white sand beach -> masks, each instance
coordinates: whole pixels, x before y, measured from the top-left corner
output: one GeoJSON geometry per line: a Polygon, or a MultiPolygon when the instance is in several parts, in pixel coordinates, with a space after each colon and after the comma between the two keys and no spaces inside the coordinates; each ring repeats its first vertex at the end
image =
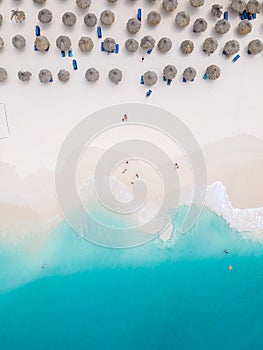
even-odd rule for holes
{"type": "MultiPolygon", "coordinates": [[[[239,22],[236,15],[229,11],[232,28],[230,32],[221,37],[217,36],[219,48],[212,56],[205,56],[201,49],[202,43],[206,37],[214,35],[215,20],[210,17],[210,2],[200,9],[194,9],[182,1],[176,11],[187,9],[193,18],[204,17],[209,18],[209,29],[201,35],[193,34],[191,25],[184,30],[178,30],[174,23],[175,14],[168,15],[162,12],[162,22],[154,29],[145,24],[135,37],[138,41],[143,35],[150,34],[158,40],[165,35],[173,39],[173,49],[163,56],[156,49],[141,62],[142,50],[129,56],[122,47],[129,36],[124,27],[128,19],[135,16],[140,2],[121,1],[113,5],[100,1],[94,1],[90,11],[99,14],[104,8],[112,8],[117,19],[111,28],[103,28],[104,37],[112,35],[120,45],[120,55],[108,55],[100,51],[100,41],[96,35],[96,28],[89,31],[83,26],[84,13],[68,2],[50,2],[47,6],[54,13],[54,21],[48,26],[41,25],[42,32],[48,37],[51,43],[50,51],[44,54],[33,52],[34,33],[39,7],[28,2],[20,6],[27,12],[26,23],[19,24],[9,21],[12,5],[0,4],[0,10],[6,19],[1,26],[1,35],[7,44],[0,54],[2,66],[7,69],[9,76],[7,81],[0,85],[0,100],[6,107],[10,132],[7,138],[0,139],[0,228],[2,232],[13,223],[25,217],[30,221],[47,222],[60,214],[56,199],[54,176],[57,156],[64,140],[73,127],[81,120],[97,110],[117,104],[130,103],[144,103],[163,108],[180,118],[194,134],[204,153],[208,172],[209,198],[207,204],[212,210],[225,217],[233,227],[242,231],[252,230],[258,234],[263,233],[262,212],[263,202],[263,126],[261,100],[261,74],[263,65],[262,54],[252,57],[246,54],[248,42],[262,36],[262,13],[257,21],[253,21],[253,32],[244,38],[237,35],[235,25],[239,22]],[[79,69],[73,72],[71,58],[60,58],[60,53],[55,46],[55,40],[62,33],[71,36],[74,56],[78,62],[79,69]],[[232,205],[224,210],[240,209],[238,216],[248,215],[247,209],[257,208],[246,222],[224,214],[222,207],[225,197],[213,196],[218,190],[217,183],[222,184],[232,205]],[[226,41],[235,38],[241,43],[240,60],[235,63],[222,57],[222,49],[226,41]],[[146,87],[139,84],[141,75],[149,69],[158,72],[159,82],[152,88],[153,94],[149,99],[145,99],[146,87]],[[178,70],[178,75],[169,88],[162,80],[162,70],[166,64],[174,64],[178,70]],[[96,45],[89,55],[82,54],[76,45],[81,35],[89,35],[96,45]],[[222,75],[218,81],[206,81],[201,78],[209,64],[216,64],[221,67],[222,75]],[[77,13],[79,23],[72,29],[65,28],[61,23],[61,17],[64,12],[73,9],[77,13]],[[19,32],[27,38],[27,49],[18,53],[11,45],[11,37],[19,32]],[[197,69],[198,77],[193,84],[182,84],[182,72],[189,64],[197,69]],[[86,69],[94,66],[99,70],[102,78],[94,85],[88,84],[84,77],[86,69]],[[108,70],[118,66],[123,72],[123,81],[114,87],[108,80],[108,70]],[[55,82],[42,86],[37,77],[39,70],[45,68],[51,69],[55,82]],[[186,57],[180,51],[180,43],[187,38],[193,40],[196,47],[194,53],[186,57]],[[33,71],[33,80],[26,84],[17,80],[17,73],[20,69],[33,71]],[[72,79],[66,84],[59,82],[56,76],[58,69],[70,69],[72,79]]],[[[146,136],[164,149],[168,149],[171,157],[180,164],[180,175],[187,191],[190,171],[186,158],[169,147],[169,142],[150,133],[146,136]]],[[[97,141],[89,168],[91,173],[100,152],[109,146],[105,140],[97,141]]],[[[133,170],[143,173],[147,182],[153,174],[139,164],[133,170]]],[[[143,18],[153,7],[143,1],[143,18]]],[[[128,175],[120,180],[129,187],[131,179],[128,175]]],[[[155,9],[160,8],[160,2],[156,2],[155,9]]],[[[143,133],[138,129],[138,135],[144,137],[143,133]]],[[[220,0],[224,6],[229,2],[220,0]]],[[[160,190],[156,187],[156,196],[160,190]]],[[[122,115],[115,117],[121,120],[122,115]]]]}

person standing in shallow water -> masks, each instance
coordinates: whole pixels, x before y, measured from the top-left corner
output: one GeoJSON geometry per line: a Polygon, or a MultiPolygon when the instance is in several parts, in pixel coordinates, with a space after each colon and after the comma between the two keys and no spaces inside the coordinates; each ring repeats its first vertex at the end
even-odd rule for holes
{"type": "Polygon", "coordinates": [[[123,122],[127,122],[128,121],[128,117],[126,113],[122,119],[123,122]]]}

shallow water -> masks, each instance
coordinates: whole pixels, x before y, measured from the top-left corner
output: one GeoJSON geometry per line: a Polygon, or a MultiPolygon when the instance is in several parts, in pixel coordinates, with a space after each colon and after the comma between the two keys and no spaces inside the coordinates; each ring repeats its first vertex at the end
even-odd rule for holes
{"type": "Polygon", "coordinates": [[[161,243],[158,239],[138,248],[119,250],[101,248],[80,239],[63,224],[40,244],[36,245],[33,238],[16,244],[1,242],[0,255],[0,328],[1,350],[24,349],[79,349],[224,349],[263,349],[262,340],[263,309],[262,305],[263,293],[263,247],[255,242],[245,241],[238,232],[231,230],[223,219],[206,210],[193,230],[186,235],[178,237],[168,244],[161,243]],[[227,270],[230,263],[233,267],[233,271],[227,270]],[[229,254],[224,253],[225,248],[229,249],[229,254]],[[42,270],[42,264],[46,264],[46,268],[42,270]]]}

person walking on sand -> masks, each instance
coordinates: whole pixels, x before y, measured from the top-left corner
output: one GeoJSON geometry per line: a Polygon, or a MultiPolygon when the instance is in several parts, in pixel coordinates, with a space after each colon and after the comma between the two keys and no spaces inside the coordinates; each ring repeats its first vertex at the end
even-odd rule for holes
{"type": "Polygon", "coordinates": [[[179,164],[177,163],[175,163],[176,168],[179,169],[179,164]]]}

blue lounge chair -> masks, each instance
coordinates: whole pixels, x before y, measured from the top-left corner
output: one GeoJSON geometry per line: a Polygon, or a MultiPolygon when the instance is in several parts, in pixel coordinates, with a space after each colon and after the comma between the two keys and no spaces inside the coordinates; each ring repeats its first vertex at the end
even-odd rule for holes
{"type": "Polygon", "coordinates": [[[40,27],[37,25],[36,24],[35,31],[36,36],[40,36],[40,27]]]}
{"type": "Polygon", "coordinates": [[[72,62],[73,64],[73,69],[76,70],[78,69],[77,62],[74,58],[72,62]]]}
{"type": "Polygon", "coordinates": [[[137,14],[137,18],[140,22],[142,18],[142,11],[139,7],[137,14]]]}
{"type": "Polygon", "coordinates": [[[235,62],[240,58],[240,55],[238,53],[233,59],[232,61],[235,62]]]}
{"type": "Polygon", "coordinates": [[[152,90],[148,90],[146,94],[146,97],[150,97],[152,93],[152,90]]]}
{"type": "Polygon", "coordinates": [[[100,26],[98,26],[97,29],[97,34],[99,39],[102,38],[102,31],[100,26]]]}

